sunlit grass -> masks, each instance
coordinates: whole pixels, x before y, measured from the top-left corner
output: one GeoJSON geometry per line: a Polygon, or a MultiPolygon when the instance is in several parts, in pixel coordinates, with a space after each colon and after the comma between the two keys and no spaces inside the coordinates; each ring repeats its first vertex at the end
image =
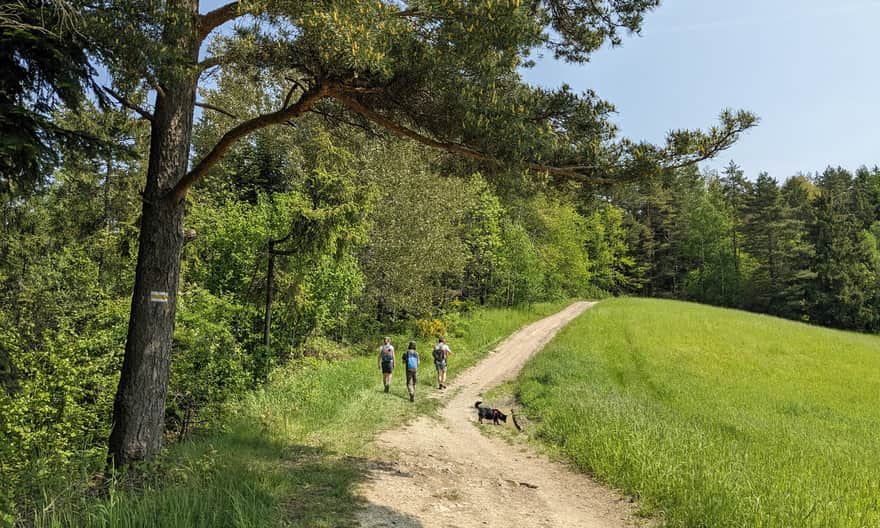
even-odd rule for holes
{"type": "Polygon", "coordinates": [[[516,393],[530,416],[539,422],[534,433],[584,470],[640,498],[644,509],[662,512],[670,526],[768,526],[779,527],[880,526],[880,337],[824,329],[754,314],[671,301],[619,299],[602,302],[563,330],[544,352],[529,363],[516,383],[516,393]]]}
{"type": "MultiPolygon", "coordinates": [[[[437,408],[440,402],[423,397],[436,389],[430,350],[433,341],[420,340],[418,347],[422,360],[415,404],[408,401],[403,370],[395,372],[391,394],[384,394],[376,357],[379,336],[376,343],[362,351],[354,350],[351,358],[333,363],[303,359],[277,371],[263,388],[244,397],[234,407],[220,432],[172,447],[157,467],[144,473],[137,490],[117,491],[124,488],[112,485],[109,498],[80,500],[76,507],[50,509],[34,521],[37,526],[188,527],[263,527],[267,526],[334,527],[351,525],[357,506],[354,489],[365,477],[365,458],[370,440],[380,431],[437,408]]],[[[567,303],[539,304],[529,309],[483,309],[464,319],[460,337],[451,338],[450,380],[486,354],[497,342],[525,324],[562,309],[567,303]]],[[[404,348],[410,337],[397,336],[398,352],[404,348]]]]}

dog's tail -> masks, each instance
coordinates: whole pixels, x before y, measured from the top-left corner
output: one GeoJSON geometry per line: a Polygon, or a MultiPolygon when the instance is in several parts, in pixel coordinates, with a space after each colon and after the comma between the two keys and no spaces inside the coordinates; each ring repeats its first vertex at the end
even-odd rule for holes
{"type": "Polygon", "coordinates": [[[518,431],[523,431],[523,429],[519,423],[517,419],[516,413],[511,410],[511,414],[513,421],[513,422],[516,427],[518,431]]]}
{"type": "Polygon", "coordinates": [[[482,403],[482,401],[477,401],[474,406],[475,408],[479,408],[482,403]]]}

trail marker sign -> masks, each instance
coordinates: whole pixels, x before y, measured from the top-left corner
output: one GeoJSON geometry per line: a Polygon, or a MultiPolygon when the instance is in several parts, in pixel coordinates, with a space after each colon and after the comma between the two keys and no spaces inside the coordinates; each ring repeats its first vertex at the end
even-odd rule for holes
{"type": "Polygon", "coordinates": [[[150,302],[163,303],[167,303],[169,299],[169,295],[168,292],[162,291],[150,291],[150,302]]]}

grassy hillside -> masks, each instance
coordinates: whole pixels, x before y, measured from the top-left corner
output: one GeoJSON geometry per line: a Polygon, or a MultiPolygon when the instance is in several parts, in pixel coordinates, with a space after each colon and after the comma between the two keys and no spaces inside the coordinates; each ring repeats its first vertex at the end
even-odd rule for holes
{"type": "Polygon", "coordinates": [[[529,414],[539,422],[534,433],[584,470],[641,498],[644,509],[664,512],[670,526],[779,526],[880,526],[880,337],[823,329],[764,316],[673,301],[618,299],[605,301],[568,326],[522,373],[514,389],[529,414]]]}
{"type": "MultiPolygon", "coordinates": [[[[166,458],[147,471],[149,478],[139,480],[133,492],[130,484],[115,487],[107,499],[82,501],[73,507],[49,508],[44,516],[34,520],[38,526],[188,527],[192,526],[233,527],[291,526],[296,527],[347,527],[357,506],[354,490],[364,477],[367,444],[378,431],[398,424],[418,414],[432,411],[440,402],[423,398],[435,388],[429,340],[419,341],[422,363],[416,403],[409,403],[402,370],[395,373],[391,394],[384,394],[376,357],[377,345],[349,359],[335,362],[299,361],[277,372],[264,388],[247,396],[233,408],[222,432],[172,447],[166,458]]],[[[532,309],[483,309],[461,322],[462,336],[451,338],[450,379],[485,355],[497,342],[525,324],[562,309],[567,303],[533,305],[532,309]]],[[[393,340],[399,349],[405,348],[408,336],[393,340]]]]}

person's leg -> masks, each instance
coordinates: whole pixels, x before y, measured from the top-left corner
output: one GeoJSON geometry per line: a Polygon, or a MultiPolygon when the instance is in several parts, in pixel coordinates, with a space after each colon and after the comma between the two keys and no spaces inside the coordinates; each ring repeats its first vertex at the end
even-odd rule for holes
{"type": "Polygon", "coordinates": [[[390,388],[391,378],[392,374],[389,372],[383,373],[384,390],[387,394],[389,392],[390,388]]]}
{"type": "Polygon", "coordinates": [[[410,401],[414,401],[414,397],[416,381],[416,370],[407,370],[406,374],[407,380],[407,387],[410,397],[410,401]]]}
{"type": "Polygon", "coordinates": [[[435,367],[437,376],[437,383],[438,389],[443,387],[442,386],[441,369],[439,365],[435,363],[435,367]]]}
{"type": "Polygon", "coordinates": [[[442,388],[446,388],[447,368],[446,369],[445,367],[441,369],[440,374],[441,383],[442,388]]]}

